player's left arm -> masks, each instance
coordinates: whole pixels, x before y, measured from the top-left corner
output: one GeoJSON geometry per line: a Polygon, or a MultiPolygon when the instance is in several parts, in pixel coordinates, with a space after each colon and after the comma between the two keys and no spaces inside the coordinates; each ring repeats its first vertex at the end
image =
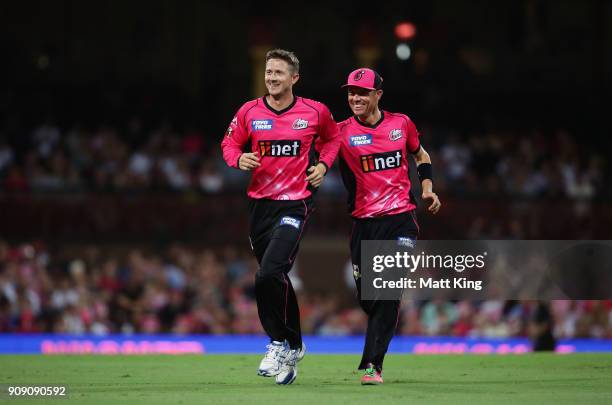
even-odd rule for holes
{"type": "Polygon", "coordinates": [[[433,192],[433,172],[431,158],[420,142],[418,130],[412,121],[407,117],[406,123],[407,137],[406,145],[407,149],[412,155],[416,163],[418,175],[422,188],[422,199],[432,201],[428,208],[428,211],[435,215],[441,207],[441,203],[436,193],[433,192]]]}
{"type": "Polygon", "coordinates": [[[442,205],[437,194],[433,192],[433,184],[432,180],[433,174],[431,159],[427,151],[420,145],[415,153],[412,154],[417,166],[418,176],[422,186],[422,199],[432,201],[428,208],[428,211],[435,215],[438,212],[442,205]]]}
{"type": "Polygon", "coordinates": [[[324,177],[328,170],[332,166],[340,148],[340,139],[337,126],[332,116],[327,107],[323,106],[319,116],[321,116],[319,124],[318,133],[321,147],[319,161],[316,165],[311,166],[308,170],[308,175],[306,179],[313,187],[319,187],[322,183],[324,177]]]}

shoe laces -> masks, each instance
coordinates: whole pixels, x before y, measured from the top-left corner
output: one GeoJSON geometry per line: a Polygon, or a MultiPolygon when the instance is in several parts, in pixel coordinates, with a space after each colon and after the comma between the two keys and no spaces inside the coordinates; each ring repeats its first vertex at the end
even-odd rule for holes
{"type": "Polygon", "coordinates": [[[297,361],[298,353],[298,349],[288,349],[282,352],[283,364],[283,365],[290,366],[295,366],[295,365],[297,361]]]}
{"type": "Polygon", "coordinates": [[[265,357],[271,359],[275,359],[282,353],[283,349],[283,345],[275,344],[271,343],[267,345],[266,344],[267,351],[265,357]]]}
{"type": "Polygon", "coordinates": [[[369,367],[365,369],[365,374],[370,377],[376,377],[376,373],[377,373],[375,368],[373,367],[369,367]]]}

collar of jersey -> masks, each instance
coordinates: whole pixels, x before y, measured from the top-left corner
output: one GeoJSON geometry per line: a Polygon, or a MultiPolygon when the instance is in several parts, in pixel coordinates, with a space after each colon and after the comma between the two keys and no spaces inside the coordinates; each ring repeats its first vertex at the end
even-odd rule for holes
{"type": "Polygon", "coordinates": [[[267,109],[268,109],[277,115],[280,115],[288,111],[295,105],[297,101],[297,97],[293,95],[293,100],[290,105],[289,105],[285,108],[281,110],[277,110],[268,104],[267,99],[267,94],[266,95],[262,97],[263,101],[263,102],[267,109]]]}
{"type": "Polygon", "coordinates": [[[361,121],[355,116],[353,116],[354,120],[360,125],[369,128],[375,128],[377,127],[383,122],[384,118],[384,112],[385,111],[381,110],[381,116],[379,120],[376,123],[372,124],[365,123],[361,121]]]}

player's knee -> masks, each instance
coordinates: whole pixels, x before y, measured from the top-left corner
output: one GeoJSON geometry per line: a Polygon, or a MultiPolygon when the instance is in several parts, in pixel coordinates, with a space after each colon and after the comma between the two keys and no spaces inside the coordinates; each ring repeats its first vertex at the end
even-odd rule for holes
{"type": "Polygon", "coordinates": [[[284,280],[284,276],[282,270],[283,269],[261,267],[256,273],[255,282],[257,284],[263,284],[276,281],[277,280],[284,280]]]}
{"type": "Polygon", "coordinates": [[[291,265],[290,260],[286,258],[278,259],[266,257],[262,262],[259,269],[258,273],[261,273],[262,276],[266,276],[281,277],[291,269],[291,265]]]}

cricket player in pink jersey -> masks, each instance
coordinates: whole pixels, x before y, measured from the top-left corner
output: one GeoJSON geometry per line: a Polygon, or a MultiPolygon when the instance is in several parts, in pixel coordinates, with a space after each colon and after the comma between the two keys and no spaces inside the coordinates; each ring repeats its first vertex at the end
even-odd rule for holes
{"type": "Polygon", "coordinates": [[[433,192],[431,159],[421,144],[416,126],[406,115],[384,111],[379,108],[379,102],[383,94],[382,79],[379,74],[369,68],[361,68],[350,73],[346,85],[348,92],[348,102],[354,116],[338,124],[341,142],[339,163],[344,183],[349,193],[349,210],[353,220],[351,240],[351,256],[360,305],[368,316],[368,321],[365,344],[359,369],[366,370],[360,382],[365,385],[382,384],[383,360],[398,323],[400,300],[361,300],[361,240],[395,240],[402,246],[412,247],[418,236],[419,230],[415,213],[416,203],[412,196],[407,155],[414,157],[422,187],[422,199],[430,201],[428,211],[435,215],[441,206],[438,196],[433,192]]]}
{"type": "Polygon", "coordinates": [[[265,83],[269,94],[243,104],[232,120],[221,144],[224,158],[229,166],[253,173],[248,187],[250,242],[260,267],[256,275],[255,290],[259,316],[264,330],[271,337],[267,352],[258,369],[258,375],[269,377],[274,376],[277,384],[291,384],[297,376],[297,361],[303,357],[305,349],[302,341],[298,303],[292,284],[287,274],[291,269],[299,247],[305,224],[313,208],[313,191],[320,186],[327,171],[333,164],[340,147],[337,126],[327,107],[321,103],[301,97],[294,96],[292,88],[299,78],[299,61],[292,52],[276,49],[266,53],[265,83]]]}

